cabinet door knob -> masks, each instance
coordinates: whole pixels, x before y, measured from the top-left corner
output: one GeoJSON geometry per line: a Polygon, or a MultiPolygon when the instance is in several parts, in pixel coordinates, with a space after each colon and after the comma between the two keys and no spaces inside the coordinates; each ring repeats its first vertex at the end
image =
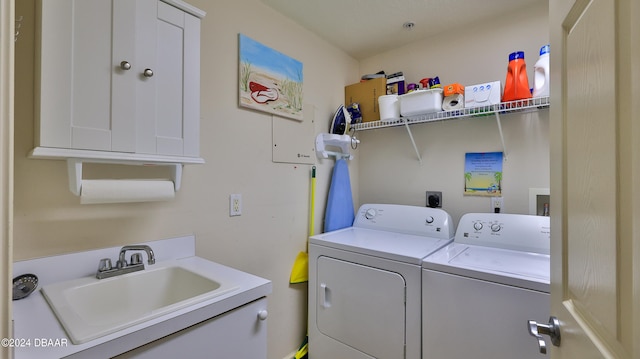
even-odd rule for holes
{"type": "Polygon", "coordinates": [[[258,313],[258,318],[261,320],[266,320],[268,316],[268,311],[266,310],[260,310],[258,313]]]}
{"type": "Polygon", "coordinates": [[[131,68],[131,64],[127,61],[122,61],[120,64],[120,68],[125,71],[130,69],[131,68]]]}
{"type": "Polygon", "coordinates": [[[150,69],[148,68],[144,70],[143,74],[144,76],[149,78],[153,76],[153,71],[150,69]]]}

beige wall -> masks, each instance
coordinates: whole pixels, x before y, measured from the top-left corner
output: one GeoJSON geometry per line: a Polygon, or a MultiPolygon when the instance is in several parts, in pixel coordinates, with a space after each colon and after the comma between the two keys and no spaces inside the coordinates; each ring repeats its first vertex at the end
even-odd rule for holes
{"type": "MultiPolygon", "coordinates": [[[[228,1],[190,0],[191,4],[208,12],[202,23],[201,90],[201,154],[207,164],[184,167],[182,188],[173,202],[111,205],[82,205],[68,190],[65,163],[61,161],[26,159],[33,145],[32,82],[33,33],[27,29],[33,25],[33,2],[20,0],[18,13],[26,15],[17,45],[21,54],[17,68],[15,228],[14,253],[17,260],[171,237],[195,233],[197,255],[273,280],[273,292],[269,299],[269,358],[281,358],[298,347],[306,334],[306,284],[289,285],[289,274],[297,253],[305,249],[308,229],[310,166],[272,163],[272,115],[238,108],[238,33],[242,33],[304,63],[304,101],[315,106],[315,133],[327,131],[332,114],[343,99],[343,86],[358,79],[358,65],[356,61],[256,0],[228,1]],[[228,217],[228,195],[239,192],[243,197],[243,214],[239,217],[228,217]]],[[[316,232],[321,230],[325,199],[333,161],[318,162],[316,221],[316,232]]],[[[142,175],[139,168],[92,166],[86,176],[108,176],[142,175]]],[[[352,163],[352,181],[358,180],[352,163]]],[[[277,117],[276,121],[291,121],[277,117]]]]}
{"type": "MultiPolygon", "coordinates": [[[[411,129],[422,158],[422,165],[418,161],[406,130],[402,127],[364,131],[357,135],[363,141],[357,154],[360,159],[358,166],[359,177],[358,190],[360,203],[374,202],[410,204],[424,206],[426,202],[425,190],[443,191],[443,209],[449,212],[456,223],[461,215],[468,212],[489,212],[490,200],[486,198],[463,196],[464,184],[464,157],[466,152],[482,152],[503,151],[495,116],[490,116],[414,125],[411,129]]],[[[458,82],[465,85],[494,81],[505,81],[509,53],[520,50],[525,52],[530,87],[533,87],[533,67],[539,56],[539,48],[548,43],[548,3],[540,2],[531,7],[515,13],[500,16],[493,20],[459,28],[454,27],[441,35],[363,60],[360,64],[361,73],[373,73],[383,69],[388,73],[403,71],[408,82],[416,82],[425,77],[439,76],[442,84],[458,82]]],[[[549,118],[548,109],[536,113],[504,115],[501,118],[508,159],[504,164],[503,192],[505,211],[512,213],[528,213],[529,188],[549,188],[549,151],[548,136],[549,118]]]]}
{"type": "MultiPolygon", "coordinates": [[[[33,34],[29,30],[33,23],[33,1],[17,1],[19,15],[25,14],[20,40],[15,44],[20,55],[16,71],[15,219],[14,258],[18,260],[177,236],[193,233],[197,236],[197,255],[273,280],[274,290],[269,299],[269,359],[281,359],[299,345],[306,331],[306,285],[289,285],[288,280],[294,258],[305,246],[308,227],[309,183],[309,165],[278,164],[271,161],[271,116],[237,107],[238,32],[304,62],[305,102],[315,105],[315,133],[327,131],[329,121],[336,107],[343,102],[343,86],[358,81],[360,75],[384,69],[388,72],[403,71],[411,79],[438,74],[443,82],[473,83],[498,79],[504,81],[508,52],[522,49],[526,51],[530,72],[537,57],[537,49],[548,41],[546,4],[541,4],[522,14],[499,18],[489,29],[479,24],[466,32],[452,32],[453,40],[436,38],[358,62],[264,5],[259,0],[223,1],[189,0],[191,4],[208,12],[202,24],[201,95],[201,154],[208,163],[185,167],[181,191],[173,202],[112,205],[82,205],[68,190],[65,163],[60,161],[26,159],[26,155],[33,146],[33,34]],[[241,192],[243,199],[243,214],[239,217],[228,217],[228,195],[241,192]]],[[[489,199],[462,198],[462,162],[466,151],[493,151],[501,149],[495,120],[489,117],[413,126],[414,135],[424,158],[419,165],[404,129],[400,128],[362,132],[358,135],[362,142],[350,167],[356,205],[367,202],[388,202],[424,205],[424,190],[444,191],[444,208],[457,218],[468,210],[487,211],[489,199]]],[[[509,157],[505,165],[505,206],[509,212],[522,212],[526,207],[525,191],[529,187],[548,187],[548,113],[502,117],[509,157]]],[[[333,161],[319,161],[315,216],[316,232],[321,232],[327,190],[333,161]]],[[[86,176],[130,176],[130,168],[91,166],[86,176]]],[[[133,175],[139,175],[142,169],[134,169],[133,175]]]]}
{"type": "MultiPolygon", "coordinates": [[[[12,236],[13,186],[13,132],[14,94],[13,90],[14,80],[14,52],[13,41],[14,31],[13,27],[14,19],[14,1],[0,0],[0,204],[0,284],[2,288],[0,300],[0,338],[13,338],[11,316],[12,305],[10,294],[12,274],[11,262],[13,263],[11,241],[12,236]]],[[[12,349],[2,346],[0,350],[0,358],[9,357],[12,349]]]]}

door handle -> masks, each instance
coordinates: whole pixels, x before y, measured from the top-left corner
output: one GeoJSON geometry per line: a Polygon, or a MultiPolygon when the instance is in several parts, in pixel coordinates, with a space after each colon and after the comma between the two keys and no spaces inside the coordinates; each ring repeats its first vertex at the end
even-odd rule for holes
{"type": "Polygon", "coordinates": [[[531,320],[528,321],[528,329],[529,333],[537,339],[538,343],[539,350],[541,354],[547,354],[547,348],[546,343],[541,335],[547,335],[550,337],[551,341],[554,346],[560,346],[561,340],[560,329],[560,325],[559,321],[555,316],[550,316],[548,324],[539,324],[535,321],[531,320]]]}
{"type": "Polygon", "coordinates": [[[320,286],[320,305],[324,308],[330,308],[331,306],[329,294],[328,292],[329,290],[327,287],[326,283],[321,283],[320,286]]]}

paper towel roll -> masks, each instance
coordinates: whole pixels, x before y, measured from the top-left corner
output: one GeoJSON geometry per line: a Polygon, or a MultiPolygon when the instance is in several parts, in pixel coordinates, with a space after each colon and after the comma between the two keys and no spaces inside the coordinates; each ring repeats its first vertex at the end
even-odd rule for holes
{"type": "Polygon", "coordinates": [[[446,111],[455,110],[464,108],[464,95],[457,93],[459,94],[455,94],[448,96],[444,97],[442,108],[446,111]]]}
{"type": "Polygon", "coordinates": [[[166,180],[82,180],[80,199],[81,204],[117,203],[140,202],[159,201],[170,200],[175,197],[174,182],[166,180]]]}

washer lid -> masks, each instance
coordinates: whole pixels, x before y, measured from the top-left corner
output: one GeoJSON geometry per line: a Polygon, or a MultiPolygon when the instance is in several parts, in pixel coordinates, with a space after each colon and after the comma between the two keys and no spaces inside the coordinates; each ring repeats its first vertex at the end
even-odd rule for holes
{"type": "Polygon", "coordinates": [[[426,258],[423,262],[423,268],[484,280],[545,292],[549,293],[550,279],[550,255],[539,253],[471,245],[452,243],[441,250],[426,258]]]}
{"type": "Polygon", "coordinates": [[[419,265],[422,263],[422,259],[448,244],[453,240],[451,239],[444,239],[376,230],[353,227],[347,228],[310,237],[309,242],[313,244],[359,253],[407,263],[419,265]]]}

